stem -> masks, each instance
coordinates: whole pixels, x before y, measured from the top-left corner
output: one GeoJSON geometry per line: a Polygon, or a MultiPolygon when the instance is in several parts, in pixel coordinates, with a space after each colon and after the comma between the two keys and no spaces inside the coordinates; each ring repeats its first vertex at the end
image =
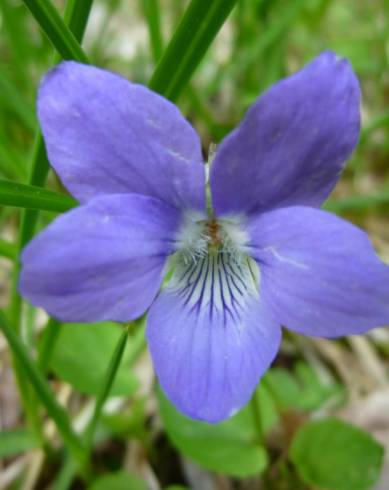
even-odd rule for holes
{"type": "Polygon", "coordinates": [[[257,442],[261,444],[263,443],[264,433],[261,415],[261,411],[258,396],[257,390],[255,391],[254,391],[253,395],[249,403],[253,418],[254,424],[256,430],[257,436],[257,442]]]}
{"type": "Polygon", "coordinates": [[[70,487],[73,480],[77,471],[77,466],[73,459],[66,455],[62,466],[60,470],[58,475],[52,485],[52,490],[66,490],[70,487]]]}
{"type": "Polygon", "coordinates": [[[39,350],[37,363],[39,368],[43,374],[46,374],[48,368],[50,364],[51,356],[58,338],[61,331],[61,325],[56,319],[50,318],[47,323],[42,336],[42,341],[39,350]]]}
{"type": "Polygon", "coordinates": [[[120,337],[109,363],[101,390],[97,397],[93,415],[86,429],[85,436],[87,451],[90,452],[92,446],[94,434],[105,402],[109,395],[119,367],[120,365],[125,348],[128,336],[128,326],[126,326],[120,337]]]}

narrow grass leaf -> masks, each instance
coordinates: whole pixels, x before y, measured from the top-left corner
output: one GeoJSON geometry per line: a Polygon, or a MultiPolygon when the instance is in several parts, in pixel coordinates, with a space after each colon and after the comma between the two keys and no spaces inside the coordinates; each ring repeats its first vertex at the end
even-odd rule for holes
{"type": "MultiPolygon", "coordinates": [[[[88,59],[76,38],[64,21],[56,9],[52,4],[50,0],[23,0],[25,4],[31,12],[40,26],[63,59],[73,59],[84,63],[88,63],[88,59]]],[[[81,4],[83,2],[76,2],[81,4]]]]}
{"type": "Polygon", "coordinates": [[[150,88],[163,95],[170,100],[176,100],[189,80],[191,76],[205,54],[208,48],[238,0],[215,0],[211,2],[202,0],[192,0],[165,51],[149,83],[150,88]]]}
{"type": "Polygon", "coordinates": [[[157,62],[161,57],[163,50],[163,45],[161,28],[160,21],[160,6],[158,0],[141,0],[141,4],[142,8],[148,27],[150,43],[154,61],[157,62]]]}
{"type": "Polygon", "coordinates": [[[64,212],[78,205],[77,201],[69,196],[59,194],[50,190],[45,189],[41,187],[16,183],[11,181],[0,180],[0,204],[31,209],[41,210],[57,212],[64,212]]]}

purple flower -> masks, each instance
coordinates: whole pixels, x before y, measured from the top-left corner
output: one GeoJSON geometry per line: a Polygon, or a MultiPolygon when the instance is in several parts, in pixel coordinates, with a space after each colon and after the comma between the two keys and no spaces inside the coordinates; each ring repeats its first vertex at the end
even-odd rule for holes
{"type": "Polygon", "coordinates": [[[333,188],[358,139],[360,92],[358,82],[348,62],[327,51],[294,75],[275,84],[252,105],[240,126],[221,142],[210,168],[209,187],[206,183],[200,143],[196,133],[172,103],[145,88],[99,68],[64,61],[44,78],[39,94],[38,111],[50,161],[67,189],[81,202],[81,206],[59,217],[23,251],[20,290],[24,297],[62,321],[89,322],[108,320],[126,322],[139,317],[148,309],[147,340],[161,386],[178,409],[194,418],[216,422],[228,417],[245,404],[279,349],[282,325],[303,334],[330,337],[361,333],[389,322],[389,268],[378,259],[365,232],[319,208],[333,188]]]}

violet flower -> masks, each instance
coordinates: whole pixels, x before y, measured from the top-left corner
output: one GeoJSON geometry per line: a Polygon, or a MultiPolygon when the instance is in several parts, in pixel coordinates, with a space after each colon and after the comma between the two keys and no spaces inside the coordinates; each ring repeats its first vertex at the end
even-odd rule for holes
{"type": "Polygon", "coordinates": [[[81,206],[59,217],[23,250],[20,292],[33,304],[44,308],[53,316],[66,322],[131,321],[148,310],[147,339],[159,381],[166,394],[180,410],[191,417],[215,423],[231,415],[248,401],[258,382],[274,358],[281,342],[281,325],[303,334],[328,337],[356,334],[389,322],[389,269],[377,257],[364,231],[318,208],[329,195],[358,140],[360,93],[358,82],[349,63],[326,51],[298,72],[271,87],[250,108],[240,126],[222,141],[210,166],[209,186],[205,186],[205,171],[199,137],[173,104],[148,89],[101,69],[72,62],[63,62],[46,76],[39,91],[38,111],[50,162],[71,194],[81,202],[81,206]],[[206,189],[210,191],[207,206],[206,189]]]}

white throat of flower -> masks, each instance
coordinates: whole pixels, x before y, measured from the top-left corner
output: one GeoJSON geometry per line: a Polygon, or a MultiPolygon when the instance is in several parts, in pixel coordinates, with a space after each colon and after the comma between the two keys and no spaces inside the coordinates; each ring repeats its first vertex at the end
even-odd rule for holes
{"type": "Polygon", "coordinates": [[[177,251],[172,257],[170,264],[173,271],[166,288],[179,295],[185,304],[191,308],[196,307],[199,313],[208,312],[211,320],[214,313],[221,313],[226,321],[231,320],[239,324],[240,314],[248,300],[259,296],[259,269],[257,263],[245,252],[248,238],[241,225],[241,221],[238,217],[221,219],[211,218],[206,219],[199,214],[192,212],[186,215],[176,241],[177,251]]]}

